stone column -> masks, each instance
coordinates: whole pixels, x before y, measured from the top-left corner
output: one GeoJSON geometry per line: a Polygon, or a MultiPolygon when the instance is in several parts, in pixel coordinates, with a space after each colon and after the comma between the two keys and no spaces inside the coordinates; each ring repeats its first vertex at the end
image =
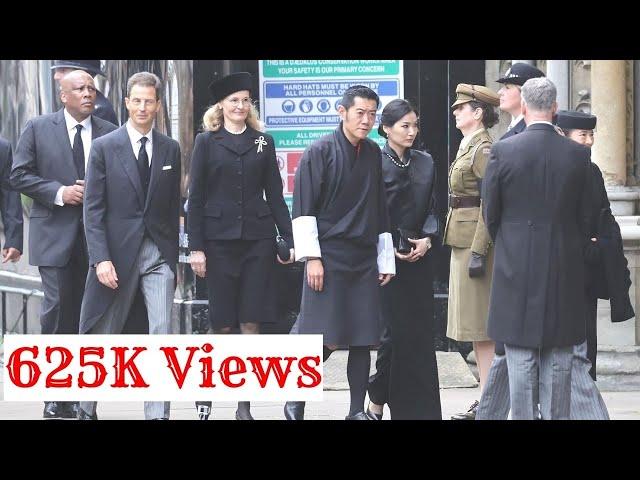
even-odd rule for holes
{"type": "Polygon", "coordinates": [[[547,60],[547,76],[555,85],[557,89],[557,101],[559,110],[569,110],[569,61],[565,60],[547,60]]]}
{"type": "Polygon", "coordinates": [[[626,182],[626,87],[625,62],[617,60],[593,60],[591,68],[591,83],[592,113],[598,117],[597,126],[596,140],[592,149],[592,160],[601,168],[606,186],[624,186],[626,182]]]}

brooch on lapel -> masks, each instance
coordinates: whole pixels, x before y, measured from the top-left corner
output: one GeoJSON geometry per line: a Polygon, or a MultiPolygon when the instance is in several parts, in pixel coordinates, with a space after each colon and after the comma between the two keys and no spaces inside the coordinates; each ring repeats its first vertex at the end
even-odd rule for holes
{"type": "Polygon", "coordinates": [[[267,145],[267,143],[264,138],[264,136],[260,136],[259,138],[254,141],[254,143],[258,145],[257,149],[257,153],[261,153],[263,149],[262,147],[266,145],[267,145]]]}

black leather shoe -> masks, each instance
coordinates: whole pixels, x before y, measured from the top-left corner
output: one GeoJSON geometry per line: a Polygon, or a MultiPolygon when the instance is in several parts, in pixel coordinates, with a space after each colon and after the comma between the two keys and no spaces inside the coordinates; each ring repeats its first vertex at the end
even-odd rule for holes
{"type": "Polygon", "coordinates": [[[456,414],[452,416],[451,415],[451,420],[475,420],[476,415],[479,404],[480,403],[476,400],[470,407],[467,412],[463,413],[456,414]]]}
{"type": "Polygon", "coordinates": [[[71,418],[75,419],[78,415],[79,403],[77,402],[58,402],[58,414],[60,418],[67,418],[67,419],[71,418]]]}
{"type": "Polygon", "coordinates": [[[58,402],[45,402],[43,413],[43,417],[48,419],[53,418],[60,418],[60,412],[61,408],[58,402]]]}
{"type": "Polygon", "coordinates": [[[82,409],[78,408],[78,412],[77,419],[80,420],[98,420],[97,413],[95,413],[92,415],[90,415],[82,409]]]}
{"type": "Polygon", "coordinates": [[[355,414],[350,416],[346,416],[344,420],[372,420],[374,419],[365,413],[366,412],[360,411],[362,412],[358,412],[355,414]]]}
{"type": "Polygon", "coordinates": [[[166,417],[158,417],[160,418],[155,418],[151,420],[160,420],[167,421],[170,419],[166,417]]]}
{"type": "Polygon", "coordinates": [[[366,414],[374,420],[382,420],[383,418],[383,412],[382,414],[378,414],[371,411],[369,407],[370,403],[367,407],[366,414]]]}
{"type": "Polygon", "coordinates": [[[287,420],[304,420],[304,414],[305,406],[306,402],[300,401],[293,401],[289,402],[286,402],[284,406],[284,415],[287,420]]]}

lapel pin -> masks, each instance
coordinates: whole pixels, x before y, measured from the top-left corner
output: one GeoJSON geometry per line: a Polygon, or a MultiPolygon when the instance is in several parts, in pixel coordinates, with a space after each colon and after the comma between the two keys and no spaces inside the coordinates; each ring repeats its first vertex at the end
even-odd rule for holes
{"type": "Polygon", "coordinates": [[[259,138],[254,141],[254,143],[258,145],[257,149],[257,153],[261,153],[263,149],[262,147],[266,145],[267,145],[267,143],[264,138],[264,136],[260,136],[259,138]]]}

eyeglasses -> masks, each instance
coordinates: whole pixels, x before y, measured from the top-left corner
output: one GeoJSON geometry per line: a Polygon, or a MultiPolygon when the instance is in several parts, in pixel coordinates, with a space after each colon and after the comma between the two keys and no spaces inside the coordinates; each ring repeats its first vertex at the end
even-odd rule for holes
{"type": "Polygon", "coordinates": [[[153,107],[157,102],[157,100],[153,99],[147,99],[143,100],[138,98],[132,98],[134,99],[130,99],[130,102],[133,106],[138,107],[142,104],[143,104],[145,108],[146,106],[153,107]]]}
{"type": "Polygon", "coordinates": [[[241,105],[251,105],[252,103],[252,99],[248,98],[242,99],[243,100],[236,98],[232,98],[227,100],[225,101],[227,101],[234,107],[236,108],[241,105]]]}

